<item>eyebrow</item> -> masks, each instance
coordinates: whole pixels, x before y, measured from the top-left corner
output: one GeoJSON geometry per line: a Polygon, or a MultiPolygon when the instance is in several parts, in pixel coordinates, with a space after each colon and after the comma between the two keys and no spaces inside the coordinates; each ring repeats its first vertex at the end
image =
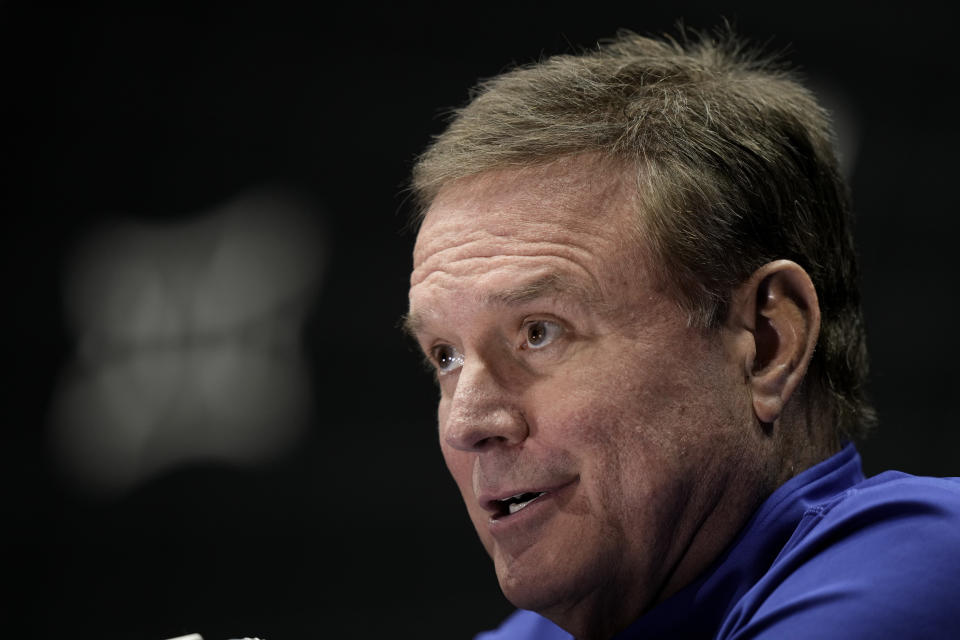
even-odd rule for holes
{"type": "MultiPolygon", "coordinates": [[[[562,295],[568,295],[585,303],[589,304],[594,297],[581,287],[574,285],[558,274],[549,274],[515,287],[487,294],[480,299],[483,304],[505,306],[517,306],[546,297],[562,295]]],[[[409,314],[404,314],[401,319],[401,327],[406,334],[415,339],[425,323],[423,316],[414,312],[409,314]]]]}

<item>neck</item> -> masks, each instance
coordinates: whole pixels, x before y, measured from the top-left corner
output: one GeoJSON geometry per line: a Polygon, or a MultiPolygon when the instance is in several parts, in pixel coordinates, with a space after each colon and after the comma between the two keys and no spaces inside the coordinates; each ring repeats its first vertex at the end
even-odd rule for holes
{"type": "Polygon", "coordinates": [[[699,503],[701,508],[693,511],[703,514],[699,520],[682,523],[670,533],[678,542],[675,560],[667,566],[657,585],[640,584],[641,580],[624,571],[577,602],[540,613],[580,640],[606,640],[626,628],[646,612],[694,581],[724,552],[759,506],[777,486],[774,469],[743,461],[727,461],[724,466],[726,472],[714,475],[714,482],[704,483],[713,490],[688,497],[689,504],[699,503]]]}

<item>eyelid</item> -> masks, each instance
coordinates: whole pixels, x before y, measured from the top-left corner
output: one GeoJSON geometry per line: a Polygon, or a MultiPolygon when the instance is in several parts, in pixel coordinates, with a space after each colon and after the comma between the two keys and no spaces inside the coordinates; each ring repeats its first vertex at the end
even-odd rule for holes
{"type": "Polygon", "coordinates": [[[430,346],[426,353],[426,357],[432,366],[438,376],[446,375],[454,372],[458,370],[463,366],[464,360],[463,354],[454,346],[448,343],[438,343],[430,346]],[[443,348],[448,348],[453,351],[452,362],[449,366],[443,366],[440,361],[442,356],[439,355],[438,350],[443,348]]]}
{"type": "Polygon", "coordinates": [[[563,336],[567,331],[566,325],[558,320],[552,318],[532,317],[524,320],[521,324],[521,330],[522,338],[520,348],[522,350],[539,350],[545,348],[563,336]],[[544,344],[538,345],[529,344],[529,339],[527,333],[531,325],[537,324],[540,323],[554,328],[554,332],[544,344]]]}

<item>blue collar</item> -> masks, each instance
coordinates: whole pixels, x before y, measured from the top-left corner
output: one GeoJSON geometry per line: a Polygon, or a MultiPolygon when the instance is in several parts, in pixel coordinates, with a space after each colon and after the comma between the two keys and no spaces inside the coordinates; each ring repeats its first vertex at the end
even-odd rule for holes
{"type": "Polygon", "coordinates": [[[805,512],[812,507],[829,500],[864,479],[859,455],[853,444],[847,444],[839,453],[793,477],[773,492],[764,502],[730,546],[699,579],[657,605],[617,636],[615,640],[624,640],[657,637],[711,637],[736,603],[768,570],[797,527],[805,512]]]}

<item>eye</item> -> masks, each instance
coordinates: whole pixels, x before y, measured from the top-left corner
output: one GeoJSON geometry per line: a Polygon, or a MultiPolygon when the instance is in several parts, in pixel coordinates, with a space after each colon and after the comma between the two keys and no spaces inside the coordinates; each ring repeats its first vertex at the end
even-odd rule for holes
{"type": "Polygon", "coordinates": [[[561,335],[563,328],[557,323],[545,320],[536,320],[524,324],[524,343],[522,348],[539,349],[548,345],[561,335]]]}
{"type": "Polygon", "coordinates": [[[431,350],[431,355],[439,374],[449,373],[461,367],[464,360],[463,356],[457,349],[450,345],[444,344],[435,346],[431,350]]]}

